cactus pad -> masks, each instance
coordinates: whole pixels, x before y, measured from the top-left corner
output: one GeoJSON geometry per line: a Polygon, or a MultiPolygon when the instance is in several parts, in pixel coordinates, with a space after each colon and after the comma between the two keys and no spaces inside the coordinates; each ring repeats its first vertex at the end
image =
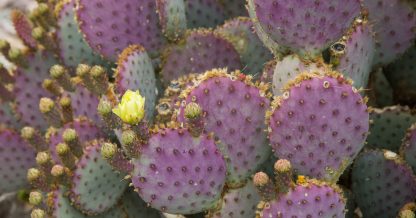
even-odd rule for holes
{"type": "Polygon", "coordinates": [[[394,217],[403,205],[414,200],[414,196],[416,196],[416,178],[413,174],[412,171],[398,155],[390,151],[376,150],[369,150],[359,155],[354,163],[352,171],[352,189],[354,193],[356,201],[362,212],[365,217],[376,217],[387,218],[394,217]]]}
{"type": "Polygon", "coordinates": [[[236,189],[231,189],[227,191],[224,195],[222,200],[219,206],[219,210],[211,212],[213,214],[208,217],[216,218],[231,218],[235,217],[246,218],[251,218],[255,217],[256,208],[258,203],[261,199],[254,186],[252,181],[248,181],[247,184],[240,188],[236,189]]]}
{"type": "Polygon", "coordinates": [[[372,0],[363,0],[364,6],[368,11],[368,16],[369,22],[373,24],[373,30],[375,30],[377,43],[376,49],[375,64],[387,64],[391,62],[406,51],[414,42],[415,37],[416,19],[415,9],[410,5],[410,1],[394,0],[380,0],[376,1],[372,0]]]}
{"type": "Polygon", "coordinates": [[[226,18],[224,9],[218,0],[200,0],[196,1],[190,0],[184,0],[186,5],[186,10],[187,26],[191,29],[201,27],[206,27],[204,28],[213,27],[223,23],[226,18]]]}
{"type": "Polygon", "coordinates": [[[407,107],[399,106],[392,106],[381,109],[375,108],[371,110],[370,115],[372,122],[370,125],[370,130],[371,134],[367,138],[368,147],[388,149],[392,151],[397,152],[401,144],[401,140],[405,137],[406,131],[416,120],[416,116],[412,110],[407,107]]]}
{"type": "Polygon", "coordinates": [[[226,40],[218,34],[212,32],[208,30],[197,30],[188,33],[186,39],[179,45],[171,47],[166,51],[161,73],[165,84],[172,80],[184,75],[191,73],[201,73],[214,68],[221,68],[226,67],[230,70],[240,69],[241,65],[240,56],[231,43],[226,40]]]}
{"type": "Polygon", "coordinates": [[[48,125],[44,119],[42,114],[39,109],[39,100],[43,97],[51,97],[51,94],[42,88],[42,83],[44,79],[49,77],[49,70],[51,66],[57,63],[57,60],[49,53],[36,53],[28,56],[28,62],[31,64],[26,68],[21,67],[16,70],[15,75],[16,79],[15,83],[14,92],[16,97],[15,101],[16,105],[16,112],[21,119],[24,125],[32,126],[42,130],[46,129],[48,125]]]}
{"type": "Polygon", "coordinates": [[[220,4],[222,4],[225,10],[225,13],[228,17],[233,18],[231,17],[246,16],[247,18],[248,14],[247,9],[246,10],[245,4],[245,0],[219,0],[220,4]]]}
{"type": "Polygon", "coordinates": [[[14,27],[15,30],[20,39],[22,40],[25,45],[32,49],[36,49],[37,45],[37,44],[36,40],[32,37],[32,25],[29,20],[26,16],[25,13],[19,10],[16,10],[12,11],[11,16],[14,27]]]}
{"type": "Polygon", "coordinates": [[[158,25],[158,16],[156,12],[156,3],[151,0],[131,1],[133,0],[106,0],[98,2],[86,0],[78,0],[76,14],[79,24],[79,28],[84,35],[87,42],[95,51],[103,55],[106,59],[114,61],[117,59],[117,55],[126,47],[131,44],[140,44],[144,46],[151,55],[156,55],[166,42],[158,25]]]}
{"type": "Polygon", "coordinates": [[[341,74],[333,72],[327,72],[323,75],[313,74],[301,74],[295,80],[287,86],[282,97],[278,97],[272,104],[272,110],[267,114],[268,119],[270,142],[277,157],[289,159],[297,173],[332,182],[337,181],[339,177],[361,149],[368,134],[369,118],[365,101],[357,91],[351,86],[351,82],[343,78],[341,74]]]}
{"type": "Polygon", "coordinates": [[[226,23],[217,30],[220,34],[224,35],[234,46],[241,56],[241,61],[243,65],[242,73],[249,74],[254,76],[258,76],[262,69],[264,64],[269,60],[272,59],[272,55],[268,49],[264,46],[258,37],[253,31],[253,25],[252,21],[248,18],[244,17],[239,17],[226,22],[226,23]]]}
{"type": "Polygon", "coordinates": [[[264,83],[272,83],[273,77],[274,72],[278,61],[274,59],[269,61],[264,65],[264,66],[261,77],[260,76],[260,81],[264,83]]]}
{"type": "Polygon", "coordinates": [[[127,181],[122,179],[124,176],[113,171],[112,168],[101,156],[100,149],[102,142],[98,141],[92,141],[84,150],[84,154],[77,163],[77,166],[73,173],[72,185],[69,197],[74,206],[87,214],[98,214],[103,212],[114,206],[121,197],[122,196],[127,185],[127,181]]]}
{"type": "Polygon", "coordinates": [[[228,169],[227,184],[233,186],[241,183],[256,171],[260,166],[269,156],[270,152],[270,148],[267,144],[265,129],[264,118],[266,110],[269,106],[269,100],[265,92],[267,86],[258,87],[251,82],[250,77],[240,73],[237,71],[227,75],[227,70],[213,70],[207,72],[200,77],[198,85],[187,89],[182,95],[184,100],[181,106],[178,120],[184,121],[184,108],[188,103],[193,102],[199,104],[204,113],[204,122],[206,122],[206,131],[214,133],[220,141],[220,146],[223,153],[227,158],[228,169]]]}
{"type": "Polygon", "coordinates": [[[368,83],[368,88],[370,91],[369,96],[370,94],[370,100],[371,104],[369,105],[373,106],[380,107],[385,107],[390,105],[394,105],[393,93],[393,89],[390,84],[383,72],[383,69],[380,68],[373,72],[370,76],[369,85],[368,83]]]}
{"type": "Polygon", "coordinates": [[[23,140],[20,135],[10,130],[4,129],[0,131],[0,193],[4,193],[16,191],[21,188],[23,188],[28,185],[26,178],[27,170],[32,167],[36,165],[35,158],[35,152],[32,147],[23,140]]]}
{"type": "Polygon", "coordinates": [[[159,211],[147,206],[146,202],[145,202],[141,199],[137,193],[128,189],[121,199],[121,203],[124,210],[128,215],[129,218],[162,218],[159,211]]]}
{"type": "Polygon", "coordinates": [[[416,78],[415,74],[416,52],[416,47],[415,45],[408,49],[404,55],[394,62],[386,67],[384,72],[387,78],[394,90],[394,97],[401,103],[412,105],[414,105],[416,100],[416,78]]]}
{"type": "Polygon", "coordinates": [[[341,189],[336,186],[332,186],[316,180],[306,180],[308,181],[298,184],[289,190],[289,192],[270,202],[261,202],[258,206],[260,210],[258,215],[262,218],[277,217],[345,217],[345,200],[341,189]]]}
{"type": "Polygon", "coordinates": [[[144,48],[138,45],[132,45],[125,49],[119,57],[115,76],[116,80],[115,83],[115,87],[117,92],[122,95],[128,90],[139,90],[141,94],[145,97],[146,104],[145,105],[146,112],[146,116],[149,120],[152,116],[153,118],[154,109],[156,102],[156,95],[157,95],[155,74],[153,66],[151,61],[144,48]]]}
{"type": "Polygon", "coordinates": [[[354,81],[354,86],[358,88],[366,87],[368,82],[369,76],[372,68],[372,64],[375,54],[374,50],[375,48],[375,40],[369,23],[365,20],[360,19],[356,19],[356,20],[350,30],[347,34],[345,41],[335,43],[331,47],[337,63],[336,70],[342,73],[346,76],[350,78],[354,81]]]}
{"type": "Polygon", "coordinates": [[[404,139],[401,147],[400,150],[401,155],[412,168],[416,175],[416,124],[415,122],[407,131],[407,133],[404,139]]]}
{"type": "Polygon", "coordinates": [[[60,159],[56,152],[56,145],[63,142],[62,135],[66,128],[70,128],[74,129],[77,133],[79,139],[82,144],[91,140],[93,140],[101,137],[103,134],[99,128],[86,118],[81,117],[73,121],[73,122],[65,124],[62,129],[56,130],[50,129],[47,137],[49,144],[49,150],[51,153],[52,158],[56,163],[60,163],[60,159]]]}
{"type": "Polygon", "coordinates": [[[167,38],[173,41],[180,39],[185,32],[187,27],[187,21],[185,9],[185,0],[157,0],[156,2],[157,10],[159,17],[160,22],[163,32],[167,38]]]}
{"type": "Polygon", "coordinates": [[[18,119],[14,113],[11,105],[7,102],[0,102],[0,128],[3,127],[7,127],[16,129],[20,129],[22,126],[21,122],[18,119]]]}
{"type": "Polygon", "coordinates": [[[274,95],[282,95],[282,89],[284,88],[285,84],[294,79],[295,79],[298,74],[306,72],[310,72],[311,73],[316,72],[320,72],[319,68],[320,69],[325,69],[326,65],[320,59],[314,62],[303,60],[297,55],[289,55],[277,62],[274,70],[273,77],[272,87],[274,95]]]}
{"type": "Polygon", "coordinates": [[[132,163],[136,166],[132,174],[132,183],[138,190],[139,195],[152,207],[162,211],[162,212],[188,214],[204,211],[215,206],[216,201],[220,198],[222,189],[225,183],[226,168],[224,160],[220,153],[217,149],[212,136],[202,134],[198,137],[194,137],[185,129],[169,129],[163,129],[151,136],[149,140],[148,145],[144,145],[141,150],[139,159],[134,159],[132,163]]]}
{"type": "Polygon", "coordinates": [[[353,20],[360,12],[360,0],[334,1],[315,1],[301,0],[295,1],[277,0],[273,1],[265,0],[254,0],[256,15],[260,24],[265,32],[269,35],[271,39],[280,45],[288,48],[293,51],[303,54],[314,56],[318,55],[332,43],[341,37],[351,24],[353,20]]]}
{"type": "Polygon", "coordinates": [[[74,68],[80,63],[92,65],[106,64],[106,62],[97,54],[91,49],[84,39],[82,34],[78,31],[78,24],[75,18],[75,14],[74,10],[75,4],[75,0],[60,1],[62,2],[56,7],[58,9],[54,12],[57,14],[57,29],[56,34],[60,57],[66,65],[74,68]]]}
{"type": "Polygon", "coordinates": [[[68,96],[71,98],[71,105],[73,109],[74,117],[80,117],[82,116],[87,117],[92,120],[96,124],[100,126],[103,123],[100,117],[97,112],[97,108],[99,103],[99,98],[91,92],[81,84],[77,84],[74,92],[68,92],[64,94],[68,96]]]}

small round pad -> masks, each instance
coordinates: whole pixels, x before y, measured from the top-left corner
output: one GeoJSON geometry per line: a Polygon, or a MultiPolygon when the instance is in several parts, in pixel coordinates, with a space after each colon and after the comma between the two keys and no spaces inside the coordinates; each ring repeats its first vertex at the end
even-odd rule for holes
{"type": "Polygon", "coordinates": [[[26,177],[27,171],[30,168],[36,166],[35,158],[36,154],[32,147],[23,140],[20,135],[10,130],[4,129],[0,131],[0,193],[14,192],[21,188],[25,188],[28,184],[26,177]]]}
{"type": "Polygon", "coordinates": [[[155,72],[151,60],[147,54],[144,48],[138,45],[131,45],[125,49],[119,57],[115,76],[115,88],[119,95],[123,95],[127,90],[139,90],[141,94],[145,97],[145,101],[146,119],[152,119],[154,114],[154,108],[156,104],[156,100],[157,94],[155,72]]]}
{"type": "Polygon", "coordinates": [[[75,0],[67,0],[65,1],[60,1],[56,8],[55,12],[57,15],[57,25],[58,27],[56,33],[57,41],[59,49],[59,54],[66,66],[69,66],[74,68],[78,66],[78,64],[99,65],[108,65],[108,63],[104,60],[97,54],[91,49],[84,39],[82,34],[78,31],[78,24],[75,18],[75,13],[74,9],[75,5],[75,0]]]}
{"type": "Polygon", "coordinates": [[[170,129],[162,130],[150,137],[148,144],[143,146],[141,150],[139,159],[134,159],[133,163],[135,167],[132,173],[132,182],[142,199],[147,202],[150,206],[163,212],[179,214],[189,214],[201,212],[213,208],[220,197],[225,183],[226,170],[225,161],[221,154],[217,149],[213,137],[202,133],[199,137],[194,137],[185,129],[170,129]]]}
{"type": "Polygon", "coordinates": [[[116,62],[118,54],[127,46],[133,44],[141,44],[149,51],[151,55],[157,55],[159,50],[163,47],[166,41],[158,24],[159,19],[156,10],[156,4],[154,0],[142,0],[138,1],[124,0],[103,0],[99,1],[77,0],[76,14],[80,29],[91,48],[102,55],[107,59],[116,62]]]}
{"type": "Polygon", "coordinates": [[[401,106],[391,106],[381,109],[373,108],[370,113],[370,117],[372,121],[370,125],[370,134],[367,139],[367,147],[388,149],[397,153],[408,128],[414,123],[416,122],[416,115],[412,110],[407,107],[401,106]]]}
{"type": "Polygon", "coordinates": [[[325,72],[320,75],[316,74],[300,74],[286,89],[282,97],[276,98],[272,105],[272,109],[267,115],[269,130],[270,143],[277,157],[288,159],[297,173],[332,182],[336,182],[344,170],[352,161],[364,145],[368,133],[369,123],[369,115],[365,102],[359,93],[352,86],[350,82],[343,78],[341,74],[333,72],[325,72]]]}
{"type": "Polygon", "coordinates": [[[83,213],[90,214],[98,214],[103,212],[114,206],[123,194],[127,186],[128,181],[122,178],[126,175],[120,174],[112,170],[112,167],[102,158],[100,149],[103,142],[99,141],[93,141],[84,149],[84,153],[77,163],[72,180],[72,184],[69,196],[71,201],[75,207],[83,211],[83,213]]]}
{"type": "Polygon", "coordinates": [[[255,173],[262,163],[269,157],[270,151],[267,140],[265,121],[265,113],[270,103],[266,93],[267,86],[263,87],[259,87],[252,83],[250,77],[238,72],[233,72],[231,76],[226,70],[211,70],[200,76],[198,84],[193,87],[190,87],[181,94],[183,99],[178,117],[178,121],[185,122],[184,115],[184,109],[187,104],[191,102],[196,102],[201,107],[204,114],[205,130],[208,132],[213,132],[220,142],[219,144],[223,153],[227,158],[227,166],[228,170],[227,181],[227,185],[232,186],[239,186],[250,176],[255,173]]]}
{"type": "Polygon", "coordinates": [[[292,51],[313,56],[317,56],[332,43],[341,37],[351,24],[353,20],[360,12],[360,0],[345,0],[323,1],[298,0],[294,1],[282,0],[254,0],[256,14],[259,22],[263,29],[270,37],[273,40],[282,46],[287,47],[292,51]]]}
{"type": "Polygon", "coordinates": [[[352,190],[355,196],[355,199],[365,218],[366,217],[377,217],[386,218],[395,217],[402,206],[409,202],[413,202],[416,195],[416,178],[411,169],[397,154],[386,150],[370,150],[360,154],[354,162],[352,173],[352,190]]]}
{"type": "Polygon", "coordinates": [[[228,67],[229,70],[235,70],[241,68],[240,56],[231,43],[226,40],[218,34],[212,32],[212,31],[200,29],[188,33],[186,39],[178,45],[168,48],[165,52],[161,73],[165,84],[167,84],[172,80],[177,79],[181,76],[191,73],[203,73],[208,70],[216,68],[223,68],[228,67]]]}

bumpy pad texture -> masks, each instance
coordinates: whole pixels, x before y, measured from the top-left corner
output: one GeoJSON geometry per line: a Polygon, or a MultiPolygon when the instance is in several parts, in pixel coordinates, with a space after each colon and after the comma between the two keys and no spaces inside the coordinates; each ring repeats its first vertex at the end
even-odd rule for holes
{"type": "Polygon", "coordinates": [[[78,31],[78,24],[75,18],[75,14],[74,10],[75,4],[75,0],[70,0],[66,1],[62,1],[61,5],[58,6],[57,17],[57,29],[56,34],[60,57],[67,66],[74,67],[81,63],[85,64],[94,65],[106,64],[106,62],[97,54],[91,49],[84,39],[82,34],[78,31]]]}
{"type": "Polygon", "coordinates": [[[217,34],[215,34],[207,30],[198,30],[189,33],[185,41],[181,43],[182,45],[173,46],[166,51],[161,73],[165,84],[172,80],[184,75],[191,73],[201,73],[214,68],[219,68],[228,67],[229,70],[235,70],[241,68],[240,56],[231,43],[226,40],[217,34]]]}
{"type": "Polygon", "coordinates": [[[80,118],[80,119],[75,120],[72,122],[64,125],[61,129],[54,131],[50,134],[48,142],[49,142],[49,150],[51,153],[52,159],[57,163],[61,163],[60,159],[57,153],[56,152],[56,145],[62,142],[63,142],[62,135],[66,128],[71,128],[73,129],[77,132],[80,142],[83,143],[87,142],[91,140],[100,138],[103,134],[99,128],[90,121],[84,118],[80,118]]]}
{"type": "Polygon", "coordinates": [[[375,150],[362,153],[355,161],[352,172],[352,188],[357,203],[363,213],[364,217],[373,217],[388,218],[395,217],[400,208],[405,204],[414,200],[414,196],[416,196],[416,178],[413,174],[411,169],[394,153],[389,151],[375,150]]]}
{"type": "Polygon", "coordinates": [[[77,163],[77,167],[74,171],[70,196],[71,201],[75,207],[80,209],[88,214],[97,214],[105,211],[114,206],[121,197],[122,196],[127,185],[127,181],[123,179],[124,175],[118,173],[112,170],[112,167],[102,158],[100,150],[102,142],[94,142],[84,149],[84,154],[77,163]]]}
{"type": "Polygon", "coordinates": [[[152,207],[165,212],[171,213],[190,214],[204,211],[212,208],[220,196],[225,183],[226,166],[223,158],[217,149],[213,138],[203,133],[200,137],[192,137],[188,131],[184,129],[167,129],[152,136],[149,141],[148,145],[144,145],[140,152],[140,158],[133,161],[135,168],[132,174],[132,183],[138,190],[139,195],[152,207]]]}
{"type": "Polygon", "coordinates": [[[261,200],[252,182],[248,181],[246,185],[240,188],[236,189],[231,189],[227,191],[224,195],[220,205],[221,209],[217,211],[212,212],[212,218],[231,218],[235,217],[244,218],[251,218],[255,217],[255,214],[258,202],[261,200]]]}
{"type": "Polygon", "coordinates": [[[400,152],[402,156],[406,161],[412,168],[416,175],[416,124],[413,124],[407,131],[406,137],[404,138],[403,143],[401,147],[400,152]]]}
{"type": "Polygon", "coordinates": [[[98,114],[97,109],[99,102],[99,97],[95,95],[91,92],[85,87],[81,84],[77,84],[74,92],[67,92],[63,95],[68,95],[71,99],[71,104],[73,111],[74,118],[75,117],[80,117],[82,116],[87,117],[92,120],[95,124],[100,125],[103,123],[101,118],[98,114]]]}
{"type": "Polygon", "coordinates": [[[369,124],[369,114],[361,96],[358,92],[353,91],[352,86],[342,78],[340,74],[323,76],[303,74],[297,80],[283,96],[274,101],[268,122],[269,126],[270,142],[277,157],[288,159],[297,173],[329,181],[337,181],[340,175],[356,156],[363,146],[368,132],[369,124]]]}
{"type": "Polygon", "coordinates": [[[225,10],[226,15],[231,18],[233,17],[244,16],[248,16],[248,14],[247,10],[245,6],[245,0],[219,0],[220,4],[222,4],[225,10]]]}
{"type": "Polygon", "coordinates": [[[26,16],[24,12],[16,10],[11,13],[11,19],[13,23],[14,28],[17,34],[22,41],[25,45],[32,49],[36,49],[37,44],[36,40],[32,37],[32,25],[26,16]]]}
{"type": "Polygon", "coordinates": [[[185,32],[187,27],[187,20],[185,12],[185,0],[156,0],[157,10],[159,16],[160,24],[162,28],[163,32],[168,39],[172,40],[176,40],[180,38],[185,32]]]}
{"type": "Polygon", "coordinates": [[[249,74],[258,77],[262,69],[264,64],[273,57],[269,50],[264,46],[258,37],[253,30],[254,29],[252,21],[248,18],[244,17],[240,17],[234,19],[227,22],[221,27],[217,31],[224,35],[234,46],[241,56],[241,60],[243,67],[242,71],[246,74],[249,74]]]}
{"type": "Polygon", "coordinates": [[[413,43],[416,36],[414,30],[416,27],[416,17],[415,10],[409,4],[407,1],[399,0],[364,0],[364,7],[368,9],[369,13],[369,20],[373,25],[377,40],[375,64],[387,64],[391,62],[400,55],[404,53],[413,43]]]}
{"type": "Polygon", "coordinates": [[[224,22],[226,18],[225,11],[219,1],[215,0],[197,0],[199,1],[191,0],[184,0],[186,5],[186,10],[187,25],[189,29],[201,27],[214,27],[224,22]]]}
{"type": "Polygon", "coordinates": [[[126,47],[131,44],[141,44],[152,54],[156,55],[166,42],[158,25],[158,16],[156,12],[156,3],[152,0],[142,0],[138,1],[128,0],[105,0],[101,1],[79,0],[77,3],[77,9],[76,14],[80,29],[89,45],[97,52],[101,54],[109,60],[115,61],[118,55],[126,47]]]}
{"type": "Polygon", "coordinates": [[[277,199],[270,202],[267,202],[264,208],[260,213],[260,218],[279,217],[344,217],[345,204],[342,193],[339,189],[323,184],[314,183],[299,185],[292,189],[286,194],[277,199]]]}
{"type": "Polygon", "coordinates": [[[123,95],[129,89],[134,91],[139,90],[141,95],[145,97],[145,102],[146,118],[149,119],[153,117],[154,109],[156,102],[157,94],[155,72],[151,60],[146,52],[143,47],[137,45],[133,46],[130,46],[123,51],[118,60],[115,78],[116,78],[115,84],[116,90],[118,94],[123,95]]]}
{"type": "Polygon", "coordinates": [[[24,188],[27,184],[26,175],[28,169],[36,165],[35,160],[36,155],[34,149],[21,138],[19,134],[14,132],[10,130],[0,130],[0,193],[4,193],[16,191],[21,188],[24,188]]]}
{"type": "Polygon", "coordinates": [[[270,152],[270,148],[267,144],[267,138],[264,129],[266,128],[264,120],[265,112],[269,105],[269,100],[262,90],[246,81],[232,79],[233,76],[237,77],[244,76],[243,74],[237,74],[232,76],[225,74],[225,71],[209,71],[204,76],[205,78],[196,86],[190,89],[185,99],[186,103],[182,103],[180,111],[179,120],[184,122],[184,108],[187,103],[194,102],[200,105],[203,111],[206,124],[205,130],[208,132],[214,132],[215,136],[220,140],[220,145],[224,155],[227,157],[227,164],[228,172],[227,181],[230,185],[234,183],[241,183],[251,175],[255,173],[258,168],[268,157],[270,152]]]}
{"type": "Polygon", "coordinates": [[[28,68],[23,68],[21,67],[16,70],[16,78],[14,90],[15,95],[16,111],[19,117],[21,117],[22,121],[25,125],[31,126],[41,130],[46,129],[48,125],[44,119],[42,114],[39,109],[39,100],[43,97],[51,97],[51,94],[41,87],[44,79],[49,77],[49,68],[58,62],[51,53],[36,53],[36,54],[28,56],[28,68]]]}
{"type": "Polygon", "coordinates": [[[7,102],[0,102],[0,126],[3,127],[7,127],[12,128],[19,129],[23,126],[22,125],[20,121],[16,116],[13,111],[12,106],[7,102]]]}
{"type": "Polygon", "coordinates": [[[347,38],[345,42],[345,49],[344,54],[339,57],[339,63],[336,70],[342,73],[346,76],[350,78],[354,81],[354,86],[358,88],[366,87],[372,67],[372,62],[374,58],[375,40],[369,23],[365,21],[361,21],[360,23],[356,22],[347,35],[347,38]]]}
{"type": "Polygon", "coordinates": [[[296,55],[289,55],[276,63],[273,74],[273,78],[272,84],[273,94],[277,96],[283,94],[282,90],[287,83],[292,80],[296,78],[296,76],[302,73],[307,72],[320,72],[320,70],[325,68],[324,64],[320,61],[314,62],[303,60],[296,55]]]}
{"type": "Polygon", "coordinates": [[[396,106],[392,106],[381,109],[372,109],[370,116],[372,122],[370,125],[370,130],[371,134],[367,137],[368,147],[389,149],[395,152],[397,152],[401,144],[401,140],[404,138],[406,131],[416,120],[416,115],[408,107],[396,106]]]}
{"type": "Polygon", "coordinates": [[[416,100],[416,55],[416,45],[407,50],[405,54],[396,61],[389,65],[385,69],[385,74],[393,88],[395,93],[395,98],[402,103],[414,105],[416,100]]]}
{"type": "Polygon", "coordinates": [[[121,203],[124,210],[128,215],[129,218],[162,218],[159,211],[147,206],[147,203],[142,200],[139,196],[138,194],[131,190],[128,190],[123,196],[121,200],[121,203]]]}
{"type": "Polygon", "coordinates": [[[368,86],[369,92],[369,102],[371,106],[381,107],[385,107],[390,105],[394,105],[393,94],[393,89],[383,72],[384,71],[380,68],[372,73],[370,76],[370,80],[368,86]]]}
{"type": "Polygon", "coordinates": [[[295,1],[287,0],[277,0],[273,1],[267,0],[254,0],[256,14],[263,29],[274,41],[281,45],[289,48],[293,51],[304,54],[317,55],[332,43],[340,38],[348,28],[354,19],[360,12],[360,0],[351,0],[319,1],[299,0],[295,1]]]}

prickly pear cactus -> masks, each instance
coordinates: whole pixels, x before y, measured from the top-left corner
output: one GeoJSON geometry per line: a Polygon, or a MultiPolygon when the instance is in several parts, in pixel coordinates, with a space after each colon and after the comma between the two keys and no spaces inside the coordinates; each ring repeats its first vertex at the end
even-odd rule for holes
{"type": "Polygon", "coordinates": [[[4,193],[16,191],[21,188],[25,188],[29,186],[26,179],[26,174],[28,169],[36,165],[35,158],[35,152],[33,148],[21,138],[19,134],[11,130],[6,129],[2,129],[0,132],[0,181],[0,193],[4,193]]]}
{"type": "Polygon", "coordinates": [[[394,102],[393,89],[389,82],[384,74],[383,70],[380,68],[370,74],[369,85],[368,83],[369,95],[369,105],[382,108],[390,105],[394,105],[394,102]]]}
{"type": "Polygon", "coordinates": [[[224,159],[215,144],[213,136],[203,133],[197,137],[192,136],[188,129],[176,128],[161,129],[152,135],[147,144],[143,145],[140,151],[140,158],[131,160],[135,167],[132,173],[132,183],[141,197],[152,207],[164,212],[172,213],[189,214],[201,212],[213,208],[216,202],[221,196],[221,192],[225,183],[226,168],[224,159]]]}
{"type": "Polygon", "coordinates": [[[402,144],[400,148],[400,153],[401,155],[412,168],[415,173],[416,171],[416,124],[413,124],[407,131],[407,132],[404,139],[403,138],[402,144]]]}
{"type": "Polygon", "coordinates": [[[370,117],[372,121],[370,125],[370,134],[367,140],[368,147],[374,148],[378,148],[387,149],[396,152],[398,152],[401,142],[405,135],[407,130],[416,120],[416,116],[410,108],[402,106],[391,106],[380,109],[376,108],[372,108],[370,111],[370,117]]]}
{"type": "Polygon", "coordinates": [[[286,87],[283,96],[276,98],[272,104],[272,108],[267,114],[267,123],[269,127],[270,142],[276,156],[290,160],[296,172],[316,178],[335,182],[361,149],[368,134],[369,122],[369,117],[365,100],[352,86],[350,81],[346,80],[341,74],[334,72],[324,72],[320,74],[302,74],[286,87]]]}
{"type": "Polygon", "coordinates": [[[178,118],[179,121],[184,121],[184,107],[192,101],[200,105],[203,111],[206,124],[205,130],[208,132],[214,132],[215,136],[220,140],[220,147],[227,159],[228,171],[227,182],[229,186],[234,186],[244,182],[250,175],[254,173],[269,156],[270,149],[267,145],[267,139],[264,130],[265,126],[264,121],[264,114],[269,105],[269,100],[266,91],[267,87],[263,84],[256,85],[252,82],[250,77],[238,72],[227,74],[227,70],[213,70],[207,72],[200,77],[198,84],[186,90],[181,94],[183,99],[178,118]]]}
{"type": "Polygon", "coordinates": [[[260,25],[266,34],[275,42],[280,45],[288,48],[303,55],[317,56],[332,43],[339,39],[348,28],[354,19],[360,12],[360,1],[356,0],[340,1],[341,0],[323,2],[321,1],[291,1],[279,0],[275,1],[261,0],[253,0],[254,5],[253,9],[260,25]]]}
{"type": "Polygon", "coordinates": [[[386,150],[370,150],[364,152],[358,156],[353,166],[352,173],[352,189],[357,203],[362,212],[365,217],[394,217],[403,205],[413,200],[416,193],[416,178],[411,169],[400,156],[393,152],[386,150]]]}

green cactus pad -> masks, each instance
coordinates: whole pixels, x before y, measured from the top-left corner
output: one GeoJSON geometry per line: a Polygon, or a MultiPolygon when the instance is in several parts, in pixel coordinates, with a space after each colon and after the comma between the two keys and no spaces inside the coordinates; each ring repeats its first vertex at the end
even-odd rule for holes
{"type": "Polygon", "coordinates": [[[175,41],[181,38],[185,32],[187,27],[187,21],[185,10],[185,0],[156,0],[157,9],[159,16],[160,23],[162,27],[163,32],[168,39],[175,41]]]}
{"type": "Polygon", "coordinates": [[[404,138],[400,149],[400,153],[401,155],[412,168],[416,175],[416,123],[414,123],[407,131],[405,138],[404,138]]]}
{"type": "Polygon", "coordinates": [[[253,31],[253,24],[250,18],[244,17],[239,17],[228,21],[222,26],[217,29],[218,32],[223,35],[231,42],[239,53],[241,57],[241,61],[243,66],[242,73],[249,74],[258,77],[263,68],[264,64],[273,57],[269,50],[264,46],[258,37],[253,31]]]}
{"type": "Polygon", "coordinates": [[[401,106],[391,106],[381,109],[373,108],[370,112],[370,119],[373,121],[370,125],[370,134],[367,139],[368,147],[388,149],[392,151],[397,152],[401,144],[401,140],[404,138],[406,131],[416,120],[416,115],[412,110],[407,107],[401,106]]]}
{"type": "Polygon", "coordinates": [[[121,204],[124,210],[128,215],[129,218],[162,218],[160,212],[157,210],[147,206],[147,203],[142,200],[137,193],[136,193],[130,189],[128,189],[121,199],[121,204]]]}
{"type": "Polygon", "coordinates": [[[131,45],[124,50],[119,57],[115,76],[115,85],[116,91],[119,95],[123,95],[127,90],[133,90],[131,91],[139,90],[141,95],[145,97],[145,101],[146,119],[152,119],[154,112],[154,108],[156,104],[157,91],[156,86],[155,72],[152,64],[151,60],[143,47],[139,45],[131,45]]]}
{"type": "Polygon", "coordinates": [[[396,153],[385,150],[369,150],[358,156],[354,163],[352,171],[352,188],[356,201],[364,216],[365,217],[372,217],[389,218],[394,217],[403,205],[414,200],[416,193],[416,178],[411,169],[396,153]]]}
{"type": "Polygon", "coordinates": [[[84,154],[77,163],[77,166],[73,173],[72,184],[69,197],[74,206],[83,212],[83,213],[92,215],[101,213],[114,206],[123,194],[128,182],[122,178],[126,176],[113,171],[111,166],[103,159],[100,152],[100,148],[103,142],[99,141],[92,141],[84,150],[84,154]]]}
{"type": "Polygon", "coordinates": [[[75,18],[75,14],[74,10],[75,4],[75,0],[62,0],[57,6],[55,11],[57,18],[57,25],[58,27],[56,33],[57,41],[59,49],[59,54],[63,62],[68,66],[75,68],[80,63],[84,64],[93,65],[107,65],[108,63],[104,60],[97,54],[91,49],[84,39],[82,34],[78,31],[78,24],[75,18]]]}
{"type": "Polygon", "coordinates": [[[371,106],[378,107],[384,107],[392,105],[394,105],[393,93],[393,89],[383,72],[383,69],[380,68],[376,70],[370,75],[369,85],[368,83],[369,97],[369,103],[371,106]]]}
{"type": "Polygon", "coordinates": [[[274,71],[273,76],[272,87],[274,95],[278,96],[283,94],[282,90],[287,83],[292,80],[296,78],[299,74],[307,72],[312,73],[316,72],[320,72],[328,68],[319,58],[316,62],[301,59],[298,55],[292,54],[294,55],[289,55],[285,57],[280,61],[277,62],[274,71]]]}
{"type": "Polygon", "coordinates": [[[255,217],[256,208],[258,203],[261,199],[254,186],[252,181],[248,181],[243,187],[235,189],[230,189],[225,192],[221,202],[220,201],[219,209],[210,212],[209,217],[214,218],[232,218],[236,217],[243,218],[251,218],[255,217]]]}
{"type": "Polygon", "coordinates": [[[186,10],[187,26],[191,29],[201,27],[206,27],[204,28],[213,27],[223,23],[226,18],[225,11],[222,5],[216,0],[197,0],[199,1],[191,0],[185,0],[186,10]]]}
{"type": "Polygon", "coordinates": [[[414,106],[416,103],[416,75],[415,71],[416,59],[416,45],[414,45],[406,51],[406,53],[394,62],[386,67],[384,72],[387,78],[394,90],[394,95],[395,99],[401,103],[410,105],[414,106]]]}
{"type": "Polygon", "coordinates": [[[334,56],[330,59],[336,59],[330,61],[335,61],[335,69],[354,81],[354,87],[359,88],[366,87],[368,82],[369,76],[372,69],[372,64],[375,54],[375,38],[370,25],[367,21],[360,18],[354,21],[354,23],[346,35],[342,40],[332,45],[330,49],[334,56]]]}

